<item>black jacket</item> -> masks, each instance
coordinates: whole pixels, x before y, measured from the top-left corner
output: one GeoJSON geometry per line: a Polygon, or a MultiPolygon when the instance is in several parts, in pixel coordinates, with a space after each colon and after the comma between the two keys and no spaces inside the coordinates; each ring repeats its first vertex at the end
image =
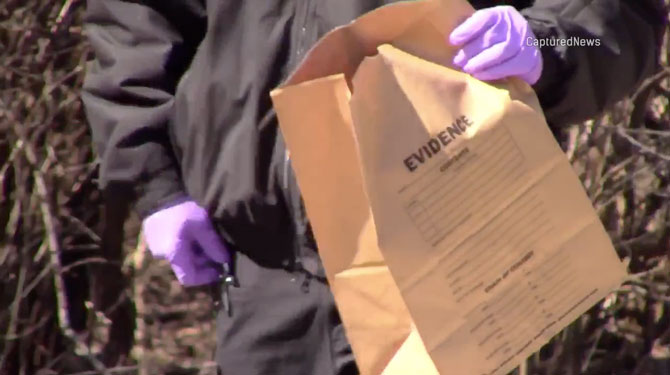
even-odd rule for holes
{"type": "MultiPolygon", "coordinates": [[[[314,248],[297,187],[271,106],[269,94],[290,72],[322,34],[392,0],[96,0],[88,0],[85,28],[96,56],[86,76],[83,99],[100,161],[100,181],[104,190],[133,192],[138,212],[143,217],[186,194],[208,209],[229,246],[248,253],[259,262],[285,264],[302,247],[314,248]],[[293,249],[280,256],[277,249],[293,249]]],[[[550,125],[558,126],[590,118],[624,97],[657,69],[660,39],[665,26],[665,12],[655,0],[539,0],[501,1],[470,1],[477,9],[506,3],[516,6],[527,17],[537,37],[568,38],[572,36],[601,39],[600,47],[544,47],[544,73],[535,87],[550,125]]]]}

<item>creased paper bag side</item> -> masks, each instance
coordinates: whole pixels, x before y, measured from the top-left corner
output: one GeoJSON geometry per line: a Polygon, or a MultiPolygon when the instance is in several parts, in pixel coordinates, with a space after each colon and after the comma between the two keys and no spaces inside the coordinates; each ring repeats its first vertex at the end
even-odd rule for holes
{"type": "Polygon", "coordinates": [[[364,59],[354,77],[350,106],[366,185],[381,250],[436,367],[441,372],[488,374],[505,374],[623,281],[626,272],[580,183],[552,135],[532,96],[500,89],[406,53],[391,46],[380,46],[378,55],[364,59]],[[518,99],[531,99],[526,104],[518,99]]]}
{"type": "Polygon", "coordinates": [[[430,34],[431,38],[423,38],[427,43],[418,44],[426,54],[437,54],[434,59],[446,62],[454,52],[430,46],[444,46],[444,40],[435,33],[433,25],[422,22],[427,14],[441,14],[443,23],[453,22],[447,15],[463,18],[473,11],[466,1],[454,1],[450,6],[450,12],[436,12],[446,3],[435,1],[415,1],[383,7],[360,18],[349,25],[339,28],[325,36],[308,54],[304,61],[280,90],[273,91],[272,97],[282,131],[292,155],[293,163],[329,279],[350,340],[362,374],[377,375],[386,364],[385,375],[404,375],[408,366],[421,371],[425,375],[437,374],[413,325],[399,292],[377,247],[377,239],[361,180],[359,160],[342,158],[341,155],[356,155],[348,107],[349,91],[344,89],[363,57],[376,52],[376,46],[394,40],[412,47],[407,39],[420,39],[419,34],[430,34]],[[325,152],[324,145],[339,145],[351,142],[350,147],[343,147],[325,152]],[[327,136],[329,130],[348,131],[339,138],[327,136]],[[347,183],[351,191],[344,192],[337,189],[347,183]],[[344,74],[339,77],[329,77],[337,74],[344,74]],[[329,108],[319,108],[320,104],[329,108]]]}
{"type": "Polygon", "coordinates": [[[449,32],[461,21],[475,11],[466,0],[417,0],[401,2],[383,6],[360,17],[348,24],[337,28],[323,36],[306,55],[302,62],[281,87],[292,86],[304,82],[337,74],[343,74],[349,83],[364,56],[376,55],[378,46],[389,43],[407,52],[427,60],[447,66],[453,66],[451,61],[457,49],[446,42],[449,32]]]}
{"type": "Polygon", "coordinates": [[[342,75],[317,80],[274,93],[273,98],[286,141],[292,151],[294,167],[332,290],[362,374],[379,375],[410,334],[412,323],[400,294],[377,247],[375,228],[371,220],[368,201],[364,193],[359,164],[353,137],[348,106],[349,91],[342,75]],[[309,112],[303,107],[309,102],[309,112]]]}

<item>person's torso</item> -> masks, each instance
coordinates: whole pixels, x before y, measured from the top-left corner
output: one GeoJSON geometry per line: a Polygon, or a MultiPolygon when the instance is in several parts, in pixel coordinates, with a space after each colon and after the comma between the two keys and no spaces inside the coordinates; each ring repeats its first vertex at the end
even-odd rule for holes
{"type": "MultiPolygon", "coordinates": [[[[297,65],[312,45],[323,35],[334,28],[349,22],[366,12],[399,0],[205,0],[207,5],[208,29],[189,69],[180,82],[176,97],[174,117],[170,127],[172,140],[182,172],[187,191],[193,198],[209,210],[226,240],[237,250],[246,252],[260,261],[273,264],[293,255],[288,253],[300,247],[314,247],[308,230],[299,192],[272,107],[269,92],[280,84],[297,65]]],[[[470,1],[477,8],[503,4],[499,0],[470,1]]]]}

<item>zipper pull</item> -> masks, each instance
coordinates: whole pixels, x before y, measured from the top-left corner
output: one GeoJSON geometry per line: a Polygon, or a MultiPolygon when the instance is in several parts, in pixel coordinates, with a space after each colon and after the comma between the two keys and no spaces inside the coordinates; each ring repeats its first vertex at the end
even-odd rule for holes
{"type": "Polygon", "coordinates": [[[223,295],[222,301],[223,307],[228,316],[232,318],[232,308],[229,295],[230,291],[230,288],[237,286],[237,281],[234,275],[231,272],[229,263],[223,263],[224,271],[222,281],[223,295]]]}
{"type": "Polygon", "coordinates": [[[312,275],[308,273],[304,273],[305,277],[301,286],[301,291],[304,293],[308,293],[309,291],[309,286],[311,281],[312,275]]]}

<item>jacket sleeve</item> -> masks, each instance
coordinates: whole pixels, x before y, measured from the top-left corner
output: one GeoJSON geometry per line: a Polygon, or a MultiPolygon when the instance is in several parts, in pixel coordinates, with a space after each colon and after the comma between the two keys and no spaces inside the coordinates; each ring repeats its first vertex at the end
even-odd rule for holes
{"type": "Polygon", "coordinates": [[[130,192],[129,199],[135,199],[135,208],[142,218],[159,208],[183,196],[184,190],[174,153],[170,145],[168,129],[177,83],[187,68],[206,30],[206,17],[201,0],[160,0],[139,2],[131,0],[88,0],[84,23],[86,33],[95,56],[86,73],[82,95],[82,99],[92,134],[93,142],[100,161],[100,186],[103,191],[130,192]]]}
{"type": "Polygon", "coordinates": [[[600,114],[631,93],[646,79],[657,71],[661,41],[666,25],[667,14],[661,0],[536,0],[533,5],[522,10],[538,39],[547,42],[554,40],[553,45],[542,47],[543,71],[541,78],[534,86],[546,115],[547,120],[553,128],[582,121],[600,114]],[[584,42],[593,41],[594,46],[581,46],[568,43],[571,38],[581,38],[584,42]],[[561,45],[561,39],[566,41],[561,45]]]}

